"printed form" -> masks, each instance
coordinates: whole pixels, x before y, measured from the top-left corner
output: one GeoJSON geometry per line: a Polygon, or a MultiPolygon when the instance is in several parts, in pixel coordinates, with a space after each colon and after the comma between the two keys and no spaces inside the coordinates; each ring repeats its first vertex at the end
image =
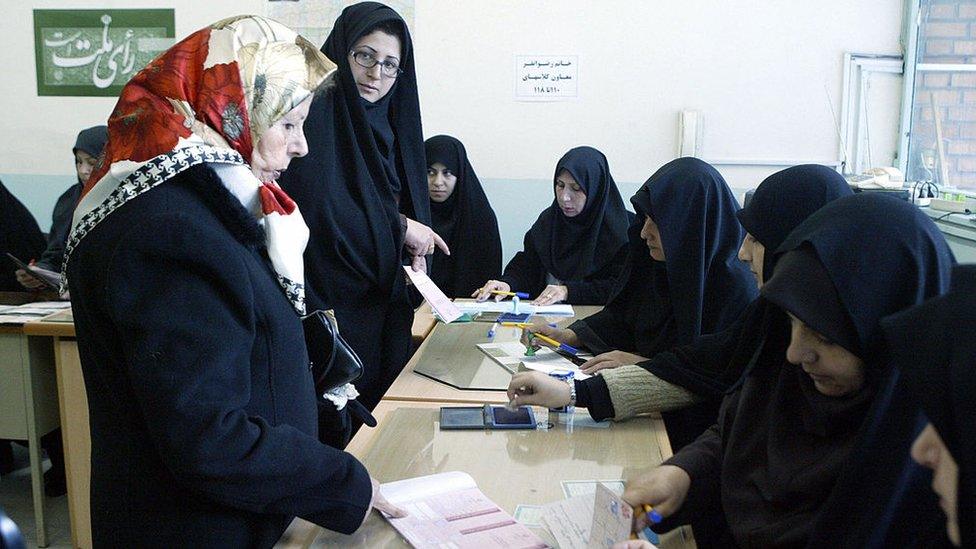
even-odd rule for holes
{"type": "Polygon", "coordinates": [[[387,483],[381,486],[382,493],[390,502],[405,510],[409,515],[403,518],[386,518],[415,548],[468,548],[495,547],[505,549],[542,549],[550,546],[486,497],[478,488],[473,478],[462,472],[449,472],[387,483]]]}

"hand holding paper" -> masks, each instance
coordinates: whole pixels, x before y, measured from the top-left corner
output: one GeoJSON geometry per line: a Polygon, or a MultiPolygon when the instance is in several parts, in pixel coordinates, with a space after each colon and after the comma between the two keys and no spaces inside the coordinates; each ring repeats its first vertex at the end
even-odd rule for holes
{"type": "Polygon", "coordinates": [[[462,316],[463,312],[440,290],[424,271],[416,271],[408,266],[403,266],[404,270],[412,283],[421,294],[428,302],[433,310],[443,322],[449,323],[462,316]]]}

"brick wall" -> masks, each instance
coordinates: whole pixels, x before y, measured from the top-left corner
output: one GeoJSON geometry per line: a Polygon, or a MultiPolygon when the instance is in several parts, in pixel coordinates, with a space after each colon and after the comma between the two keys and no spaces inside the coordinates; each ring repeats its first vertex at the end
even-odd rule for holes
{"type": "MultiPolygon", "coordinates": [[[[937,112],[942,128],[942,135],[950,184],[976,191],[976,72],[921,72],[917,73],[912,130],[908,163],[910,179],[921,178],[921,156],[935,158],[934,177],[939,182],[938,158],[935,147],[936,137],[935,118],[933,113],[937,112]]],[[[919,63],[976,64],[976,0],[921,0],[922,25],[919,35],[919,63]]]]}

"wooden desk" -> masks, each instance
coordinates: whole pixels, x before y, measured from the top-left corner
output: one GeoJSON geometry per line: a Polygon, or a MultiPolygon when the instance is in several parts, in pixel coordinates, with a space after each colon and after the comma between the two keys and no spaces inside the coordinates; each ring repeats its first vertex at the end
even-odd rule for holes
{"type": "Polygon", "coordinates": [[[59,415],[56,389],[55,358],[50,338],[29,336],[21,326],[3,326],[0,330],[0,438],[28,441],[31,473],[31,481],[37,540],[39,546],[44,547],[48,546],[44,511],[44,495],[40,438],[59,427],[59,415]]]}
{"type": "MultiPolygon", "coordinates": [[[[488,386],[506,386],[511,374],[474,347],[476,343],[488,342],[486,334],[491,325],[482,321],[456,324],[438,323],[385,394],[383,400],[426,402],[459,403],[503,403],[507,401],[504,390],[469,390],[459,389],[415,372],[415,367],[421,363],[427,371],[437,371],[454,376],[456,380],[462,380],[488,386]]],[[[573,318],[560,318],[557,323],[564,328],[577,319],[585,317],[599,311],[603,307],[578,305],[573,307],[577,315],[573,318]]],[[[511,327],[500,327],[493,341],[499,342],[517,340],[520,336],[520,329],[511,327]]]]}
{"type": "Polygon", "coordinates": [[[428,336],[433,329],[437,322],[435,317],[429,304],[425,301],[415,312],[412,328],[412,338],[415,347],[419,346],[428,336]]]}
{"type": "MultiPolygon", "coordinates": [[[[511,515],[519,504],[540,505],[563,499],[561,480],[630,479],[663,461],[672,452],[660,417],[644,417],[602,428],[575,428],[571,434],[561,424],[548,431],[440,431],[437,426],[439,403],[382,401],[374,412],[380,422],[376,429],[361,429],[348,448],[380,482],[457,470],[469,473],[484,493],[511,515]]],[[[372,513],[363,526],[351,537],[331,532],[296,518],[278,545],[286,548],[329,547],[409,547],[406,543],[378,513],[372,513]]],[[[684,528],[662,537],[661,548],[693,547],[684,528]]],[[[554,544],[547,531],[534,529],[543,538],[554,544]]],[[[546,418],[546,411],[536,408],[537,417],[546,418]]]]}
{"type": "Polygon", "coordinates": [[[88,403],[70,309],[47,317],[43,320],[24,324],[24,332],[33,336],[53,339],[54,357],[64,452],[69,516],[72,546],[76,548],[92,548],[90,520],[90,492],[91,448],[88,403]]]}

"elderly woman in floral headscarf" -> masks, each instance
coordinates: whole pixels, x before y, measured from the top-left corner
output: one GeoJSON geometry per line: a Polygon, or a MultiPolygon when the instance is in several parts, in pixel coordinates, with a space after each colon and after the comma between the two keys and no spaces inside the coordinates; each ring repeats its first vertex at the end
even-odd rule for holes
{"type": "Polygon", "coordinates": [[[347,534],[358,527],[373,504],[389,510],[362,464],[350,455],[321,443],[317,436],[317,405],[298,313],[304,312],[302,253],[309,234],[297,207],[274,181],[292,159],[308,152],[302,129],[312,94],[334,67],[314,46],[282,25],[264,18],[243,16],[222,21],[193,34],[157,58],[129,82],[109,120],[109,138],[103,160],[84,189],[66,248],[64,282],[70,288],[90,410],[92,447],[91,518],[94,545],[129,546],[272,546],[294,515],[347,534]]]}

